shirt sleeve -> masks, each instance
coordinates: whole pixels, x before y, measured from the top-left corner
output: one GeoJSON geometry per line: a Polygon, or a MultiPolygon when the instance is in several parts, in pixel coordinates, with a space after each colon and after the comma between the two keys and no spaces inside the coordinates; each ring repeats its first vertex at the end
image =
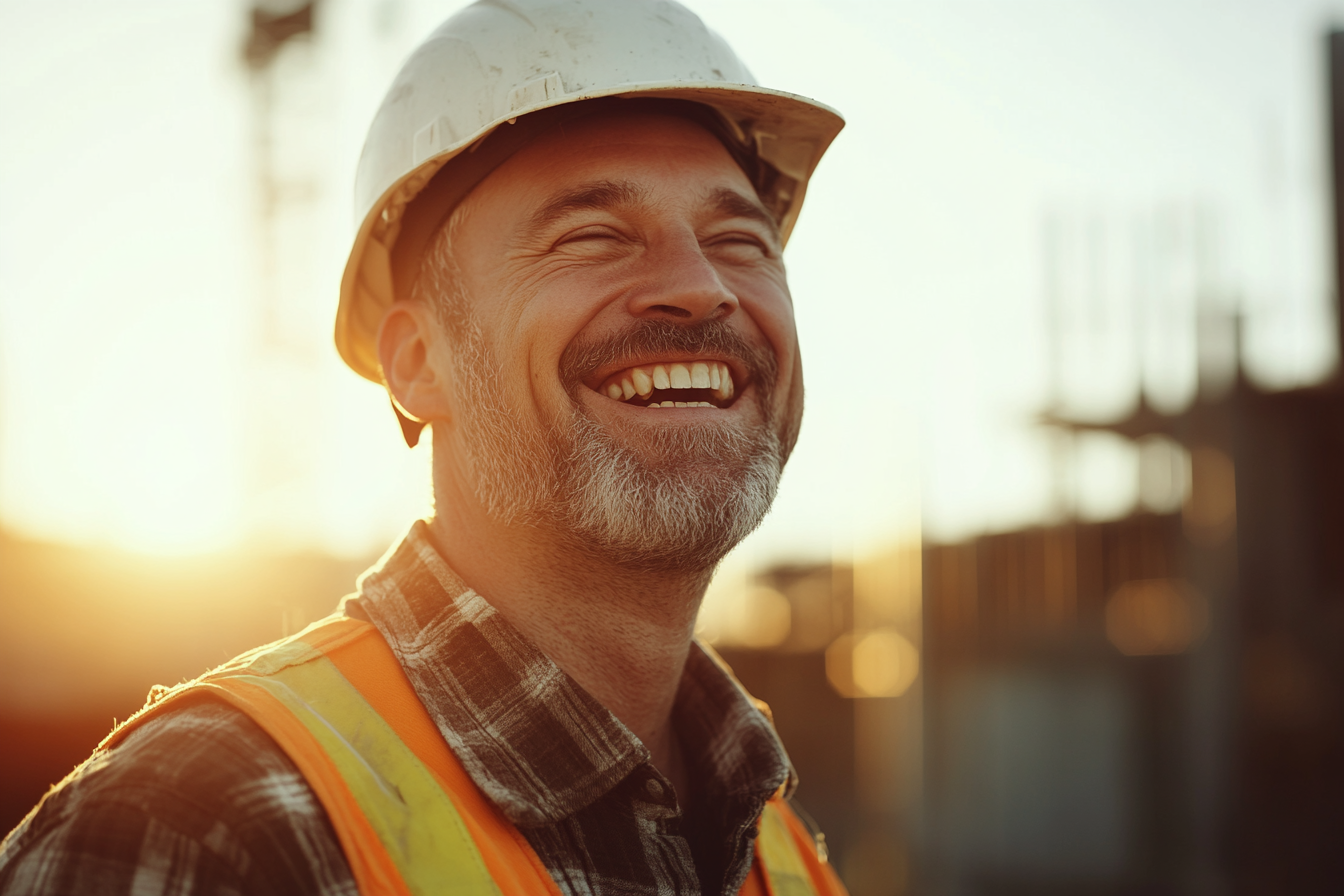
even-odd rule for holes
{"type": "Polygon", "coordinates": [[[358,891],[328,816],[297,768],[266,733],[238,709],[211,702],[172,712],[145,724],[114,749],[95,753],[50,792],[0,846],[0,894],[107,896],[132,893],[177,896],[200,894],[356,896],[358,891]]]}

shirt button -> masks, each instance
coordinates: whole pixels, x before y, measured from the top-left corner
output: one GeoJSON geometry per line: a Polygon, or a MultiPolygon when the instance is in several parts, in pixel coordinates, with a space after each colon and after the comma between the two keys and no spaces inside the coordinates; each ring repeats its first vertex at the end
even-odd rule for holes
{"type": "Polygon", "coordinates": [[[657,799],[662,798],[664,789],[661,783],[655,779],[651,778],[646,781],[646,790],[652,798],[657,799]]]}

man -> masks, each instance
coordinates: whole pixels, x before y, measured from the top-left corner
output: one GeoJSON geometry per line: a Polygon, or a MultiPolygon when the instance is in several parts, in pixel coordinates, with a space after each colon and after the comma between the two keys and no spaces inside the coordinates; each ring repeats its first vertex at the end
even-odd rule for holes
{"type": "Polygon", "coordinates": [[[842,887],[785,801],[795,782],[787,758],[763,712],[692,637],[696,612],[716,563],[763,518],[799,429],[802,373],[781,253],[811,171],[841,124],[832,111],[810,101],[756,87],[728,48],[679,5],[628,0],[482,0],[442,26],[406,64],[371,128],[356,187],[364,216],[342,287],[336,344],[354,369],[387,386],[409,442],[431,426],[435,511],[369,572],[336,616],[175,689],[159,691],[8,838],[0,862],[0,891],[19,893],[842,893],[842,887]]]}

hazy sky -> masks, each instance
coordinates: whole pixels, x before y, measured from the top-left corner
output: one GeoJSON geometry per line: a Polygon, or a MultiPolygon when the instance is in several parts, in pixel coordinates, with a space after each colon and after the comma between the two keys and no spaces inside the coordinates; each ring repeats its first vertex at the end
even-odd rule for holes
{"type": "MultiPolygon", "coordinates": [[[[897,2],[691,2],[691,6],[731,42],[764,84],[813,96],[839,109],[850,122],[816,175],[787,256],[802,335],[809,396],[804,431],[774,512],[742,552],[759,559],[867,549],[918,529],[943,539],[1043,518],[1050,512],[1049,441],[1031,421],[1051,398],[1046,284],[1057,283],[1072,348],[1061,356],[1062,397],[1076,414],[1121,414],[1143,378],[1157,404],[1175,409],[1192,398],[1195,300],[1247,314],[1246,364],[1262,383],[1285,387],[1321,376],[1334,362],[1327,278],[1322,39],[1330,8],[1302,2],[897,2]]],[[[422,0],[330,0],[320,10],[316,41],[281,56],[275,96],[277,157],[283,201],[272,237],[281,261],[272,294],[259,268],[252,93],[239,61],[247,4],[230,0],[0,2],[0,524],[36,536],[162,551],[207,550],[237,543],[368,552],[387,544],[424,505],[426,452],[405,450],[383,394],[342,367],[329,341],[337,287],[350,236],[353,169],[368,121],[404,54],[459,3],[422,0]]],[[[1125,512],[1133,498],[1133,452],[1104,440],[1084,446],[1077,502],[1092,517],[1125,512]]]]}

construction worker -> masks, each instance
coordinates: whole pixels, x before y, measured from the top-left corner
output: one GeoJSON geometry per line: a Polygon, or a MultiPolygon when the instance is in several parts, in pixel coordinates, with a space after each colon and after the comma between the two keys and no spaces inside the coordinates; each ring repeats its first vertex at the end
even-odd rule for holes
{"type": "Polygon", "coordinates": [[[692,635],[698,607],[717,562],[762,520],[798,432],[803,396],[797,334],[781,256],[815,166],[843,121],[815,101],[758,87],[727,45],[684,8],[666,0],[482,0],[445,22],[406,62],[372,124],[357,174],[359,225],[342,285],[335,337],[340,354],[357,372],[387,387],[409,443],[431,427],[435,508],[370,570],[334,616],[173,689],[156,689],[144,710],[117,730],[8,837],[0,854],[0,893],[173,893],[842,894],[817,840],[788,806],[796,777],[764,711],[692,635]]]}

